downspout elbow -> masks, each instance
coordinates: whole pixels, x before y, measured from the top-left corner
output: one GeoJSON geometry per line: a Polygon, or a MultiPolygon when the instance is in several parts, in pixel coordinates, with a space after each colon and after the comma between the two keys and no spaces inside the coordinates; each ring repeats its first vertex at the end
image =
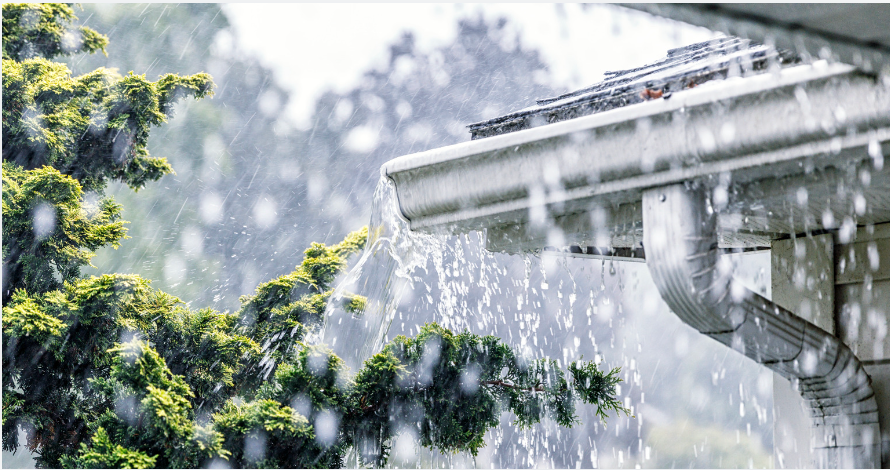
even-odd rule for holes
{"type": "Polygon", "coordinates": [[[720,264],[715,214],[708,204],[706,192],[700,188],[690,189],[681,184],[647,190],[643,195],[644,242],[647,265],[663,299],[679,318],[700,332],[762,364],[796,384],[809,412],[817,468],[879,468],[881,463],[878,411],[870,378],[857,357],[836,337],[773,303],[734,280],[728,267],[720,264]]]}

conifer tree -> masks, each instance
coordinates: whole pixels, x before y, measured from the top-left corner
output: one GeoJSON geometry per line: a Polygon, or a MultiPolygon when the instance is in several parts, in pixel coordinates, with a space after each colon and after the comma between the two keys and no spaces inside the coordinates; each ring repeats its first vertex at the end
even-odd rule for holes
{"type": "MultiPolygon", "coordinates": [[[[365,464],[384,465],[396,432],[405,425],[413,427],[423,445],[449,452],[477,452],[502,412],[513,411],[518,426],[532,426],[546,416],[567,427],[576,423],[575,400],[597,406],[603,420],[608,412],[627,412],[614,397],[618,370],[601,371],[592,363],[571,363],[568,376],[552,359],[526,360],[495,337],[452,332],[433,323],[423,327],[415,338],[397,337],[353,373],[327,347],[310,342],[322,325],[336,276],[367,242],[367,229],[352,233],[337,245],[311,244],[296,271],[258,286],[253,295],[241,297],[241,309],[233,313],[191,308],[179,299],[151,287],[149,281],[135,275],[109,274],[85,278],[79,273],[100,246],[117,246],[126,235],[121,206],[101,194],[108,180],[119,180],[136,189],[173,171],[164,159],[149,156],[145,146],[151,128],[163,124],[179,98],[211,96],[213,84],[209,74],[164,75],[155,83],[132,73],[122,76],[103,68],[76,78],[54,58],[68,54],[103,51],[107,38],[88,28],[72,28],[74,10],[63,4],[4,4],[3,9],[3,391],[2,438],[4,450],[17,450],[19,429],[28,429],[27,444],[40,467],[123,468],[195,468],[221,460],[234,467],[340,467],[349,449],[355,449],[365,464]]],[[[363,298],[346,296],[346,308],[361,313],[363,298]]]]}

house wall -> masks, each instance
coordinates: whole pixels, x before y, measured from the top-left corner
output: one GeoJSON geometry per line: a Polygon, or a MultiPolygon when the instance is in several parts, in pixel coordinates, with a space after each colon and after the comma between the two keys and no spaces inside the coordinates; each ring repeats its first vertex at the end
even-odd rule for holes
{"type": "Polygon", "coordinates": [[[868,228],[860,228],[854,243],[835,246],[835,323],[838,335],[860,359],[871,378],[880,410],[879,414],[882,446],[882,468],[890,467],[890,342],[887,337],[890,324],[890,255],[890,224],[881,224],[868,228]]]}
{"type": "MultiPolygon", "coordinates": [[[[854,243],[840,244],[836,235],[828,234],[775,241],[771,245],[771,280],[773,301],[841,338],[860,359],[871,378],[880,410],[880,422],[882,449],[882,468],[890,468],[890,342],[887,337],[890,329],[890,223],[859,228],[854,243]]],[[[813,468],[810,426],[801,398],[790,382],[774,373],[774,455],[776,468],[813,468]]]]}
{"type": "MultiPolygon", "coordinates": [[[[771,271],[772,301],[835,335],[834,308],[835,301],[834,242],[831,233],[810,237],[804,237],[775,241],[771,245],[771,271]]],[[[774,468],[815,468],[810,450],[812,445],[809,419],[806,415],[803,401],[795,386],[779,374],[773,374],[774,432],[774,468]]]]}

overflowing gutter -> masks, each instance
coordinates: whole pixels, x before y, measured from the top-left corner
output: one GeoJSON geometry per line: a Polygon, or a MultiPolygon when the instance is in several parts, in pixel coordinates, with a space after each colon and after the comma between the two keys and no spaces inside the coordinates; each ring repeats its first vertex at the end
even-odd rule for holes
{"type": "Polygon", "coordinates": [[[531,108],[470,126],[474,141],[400,157],[384,164],[381,171],[394,182],[400,209],[413,230],[447,235],[483,229],[489,250],[515,253],[559,251],[571,256],[645,260],[664,300],[684,322],[795,382],[809,409],[819,467],[877,467],[881,460],[878,413],[871,381],[852,352],[835,337],[741,286],[719,272],[716,261],[719,251],[768,248],[773,240],[809,233],[890,221],[890,167],[883,160],[890,152],[890,82],[853,66],[822,61],[801,65],[765,47],[720,40],[705,55],[696,47],[673,51],[673,58],[693,58],[694,64],[672,58],[638,69],[610,74],[604,83],[550,100],[541,100],[531,108]]]}
{"type": "MultiPolygon", "coordinates": [[[[400,209],[414,231],[451,234],[486,229],[488,249],[510,252],[538,251],[547,246],[549,226],[563,229],[566,245],[603,246],[603,228],[608,230],[606,246],[638,248],[642,233],[641,197],[644,189],[702,178],[717,186],[728,175],[734,188],[716,223],[722,247],[768,246],[770,240],[789,234],[825,229],[822,214],[849,212],[850,203],[827,188],[826,181],[843,179],[849,166],[869,161],[890,139],[890,89],[876,78],[847,65],[819,62],[748,77],[714,81],[662,98],[560,122],[396,158],[383,165],[382,170],[397,186],[400,209]],[[807,208],[788,203],[787,187],[804,188],[809,192],[807,208]],[[546,224],[529,218],[541,209],[546,213],[546,224]],[[590,214],[604,214],[599,227],[590,214]]],[[[870,212],[860,215],[860,224],[890,221],[890,175],[885,171],[872,171],[870,186],[863,189],[870,212]]]]}

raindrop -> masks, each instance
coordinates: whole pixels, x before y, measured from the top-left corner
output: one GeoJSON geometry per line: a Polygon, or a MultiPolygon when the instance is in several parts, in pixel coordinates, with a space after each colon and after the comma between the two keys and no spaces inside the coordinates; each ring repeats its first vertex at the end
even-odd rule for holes
{"type": "Polygon", "coordinates": [[[277,206],[275,199],[269,195],[262,195],[255,204],[253,210],[253,215],[258,227],[262,229],[267,229],[275,225],[278,219],[277,206]]]}
{"type": "Polygon", "coordinates": [[[830,209],[826,208],[822,215],[822,222],[823,226],[827,229],[835,228],[835,220],[833,214],[830,209]]]}
{"type": "Polygon", "coordinates": [[[854,206],[856,214],[861,216],[866,213],[866,200],[861,193],[857,193],[854,197],[854,206]]]}
{"type": "Polygon", "coordinates": [[[202,192],[200,200],[200,207],[199,211],[202,219],[206,224],[214,224],[220,222],[223,216],[223,200],[217,193],[211,190],[202,192]]]}
{"type": "Polygon", "coordinates": [[[874,242],[870,242],[867,246],[867,253],[871,270],[874,272],[878,271],[880,264],[880,259],[876,243],[874,242]]]}
{"type": "Polygon", "coordinates": [[[164,277],[166,282],[170,284],[176,284],[182,282],[186,276],[187,264],[180,256],[172,252],[165,257],[164,270],[164,277]]]}
{"type": "Polygon", "coordinates": [[[723,144],[729,144],[733,142],[735,138],[736,130],[734,124],[730,122],[725,122],[722,126],[720,132],[720,137],[723,144]]]}
{"type": "Polygon", "coordinates": [[[316,441],[323,447],[328,447],[336,442],[336,439],[339,433],[339,419],[334,413],[328,410],[325,410],[317,414],[314,425],[316,437],[316,441]]]}
{"type": "Polygon", "coordinates": [[[33,223],[34,235],[37,240],[41,240],[52,234],[56,226],[56,210],[52,205],[46,202],[41,202],[36,208],[33,213],[33,223]]]}
{"type": "Polygon", "coordinates": [[[874,140],[870,140],[868,147],[868,153],[871,158],[873,162],[874,168],[879,171],[883,168],[884,160],[880,144],[876,139],[872,139],[874,140]]]}
{"type": "Polygon", "coordinates": [[[838,233],[838,237],[841,244],[846,244],[852,241],[855,236],[856,228],[855,222],[849,217],[845,217],[838,233]]]}
{"type": "Polygon", "coordinates": [[[713,134],[710,129],[702,127],[698,132],[700,141],[702,148],[705,152],[712,152],[717,149],[717,143],[713,134]]]}
{"type": "Polygon", "coordinates": [[[373,151],[378,147],[380,140],[380,131],[368,125],[364,125],[352,129],[346,137],[343,144],[344,148],[353,153],[369,153],[373,151]]]}
{"type": "Polygon", "coordinates": [[[800,206],[804,206],[807,204],[808,198],[808,194],[807,189],[803,187],[799,187],[796,193],[797,199],[797,201],[800,206]]]}
{"type": "Polygon", "coordinates": [[[276,116],[282,104],[282,97],[275,89],[269,89],[262,93],[259,99],[258,106],[262,113],[267,116],[276,116]]]}
{"type": "Polygon", "coordinates": [[[246,461],[254,463],[263,460],[266,454],[267,446],[267,440],[266,433],[262,431],[257,432],[252,432],[245,437],[244,444],[244,458],[246,461]]]}
{"type": "Polygon", "coordinates": [[[201,255],[203,251],[203,247],[204,235],[200,229],[200,228],[194,225],[190,225],[185,228],[180,236],[180,243],[184,254],[188,257],[195,257],[201,255]]]}

